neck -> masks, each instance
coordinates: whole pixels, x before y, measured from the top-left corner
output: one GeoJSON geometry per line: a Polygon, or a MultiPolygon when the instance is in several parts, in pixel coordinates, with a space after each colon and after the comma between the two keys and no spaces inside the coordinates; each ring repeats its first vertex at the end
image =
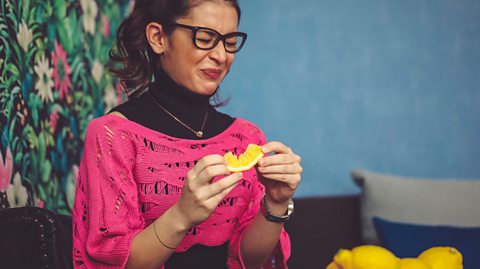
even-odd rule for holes
{"type": "Polygon", "coordinates": [[[155,101],[180,120],[191,127],[193,129],[198,130],[200,129],[206,113],[210,106],[209,101],[211,96],[203,95],[195,93],[184,87],[176,83],[164,70],[159,68],[155,74],[155,81],[150,88],[149,91],[152,97],[155,101]]]}

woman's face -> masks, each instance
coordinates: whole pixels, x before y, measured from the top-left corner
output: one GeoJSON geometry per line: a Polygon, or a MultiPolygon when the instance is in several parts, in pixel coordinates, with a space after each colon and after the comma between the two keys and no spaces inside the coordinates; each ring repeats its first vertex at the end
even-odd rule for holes
{"type": "MultiPolygon", "coordinates": [[[[162,67],[171,77],[175,82],[187,88],[193,92],[204,95],[212,95],[226,75],[234,60],[234,54],[225,52],[224,42],[219,42],[215,47],[210,50],[203,50],[196,48],[192,41],[192,31],[181,27],[176,27],[170,36],[166,37],[166,42],[164,50],[160,55],[160,62],[162,67]]],[[[238,17],[235,8],[222,2],[208,1],[204,1],[191,9],[189,15],[178,19],[176,22],[184,25],[207,27],[213,29],[222,34],[224,34],[237,31],[238,23],[238,17]]]]}

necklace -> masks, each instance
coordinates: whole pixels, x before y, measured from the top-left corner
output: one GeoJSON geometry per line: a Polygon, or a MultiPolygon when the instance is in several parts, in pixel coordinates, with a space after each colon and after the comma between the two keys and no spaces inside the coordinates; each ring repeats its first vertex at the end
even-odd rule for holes
{"type": "Polygon", "coordinates": [[[198,137],[200,138],[203,137],[203,130],[206,120],[208,116],[208,108],[207,108],[203,121],[201,128],[199,131],[196,131],[183,122],[178,118],[161,105],[152,95],[148,90],[147,92],[156,105],[157,105],[165,112],[178,122],[191,131],[198,137]]]}

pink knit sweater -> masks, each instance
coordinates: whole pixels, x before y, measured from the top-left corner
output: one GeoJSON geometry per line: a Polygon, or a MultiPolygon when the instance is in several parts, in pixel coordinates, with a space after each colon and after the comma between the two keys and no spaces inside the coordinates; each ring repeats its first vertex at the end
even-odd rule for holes
{"type": "MultiPolygon", "coordinates": [[[[203,140],[192,140],[175,138],[144,127],[134,122],[112,115],[106,115],[92,121],[88,126],[84,150],[77,183],[75,202],[73,213],[73,258],[75,268],[125,268],[134,236],[160,216],[180,199],[184,181],[187,173],[201,157],[211,154],[222,154],[231,151],[237,154],[242,153],[250,142],[261,145],[266,142],[263,132],[253,124],[245,120],[237,118],[229,128],[216,136],[203,140]]],[[[184,252],[194,245],[218,246],[228,242],[228,250],[227,264],[229,268],[245,268],[240,255],[240,244],[243,234],[258,212],[264,188],[259,181],[255,169],[243,172],[243,180],[224,199],[207,220],[191,229],[177,248],[176,252],[184,252]]],[[[275,252],[263,268],[287,268],[286,261],[290,254],[290,241],[287,233],[282,231],[279,244],[275,252]]]]}

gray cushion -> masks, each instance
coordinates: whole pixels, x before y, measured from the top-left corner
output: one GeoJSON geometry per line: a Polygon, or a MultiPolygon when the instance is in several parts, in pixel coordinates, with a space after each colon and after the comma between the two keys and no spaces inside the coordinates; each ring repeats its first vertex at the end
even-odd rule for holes
{"type": "Polygon", "coordinates": [[[467,180],[463,179],[431,179],[413,178],[382,174],[372,172],[365,170],[354,170],[351,177],[362,189],[361,207],[362,221],[362,233],[365,243],[378,243],[372,220],[373,215],[394,221],[416,224],[439,225],[446,225],[458,227],[480,227],[480,179],[467,180]]]}

